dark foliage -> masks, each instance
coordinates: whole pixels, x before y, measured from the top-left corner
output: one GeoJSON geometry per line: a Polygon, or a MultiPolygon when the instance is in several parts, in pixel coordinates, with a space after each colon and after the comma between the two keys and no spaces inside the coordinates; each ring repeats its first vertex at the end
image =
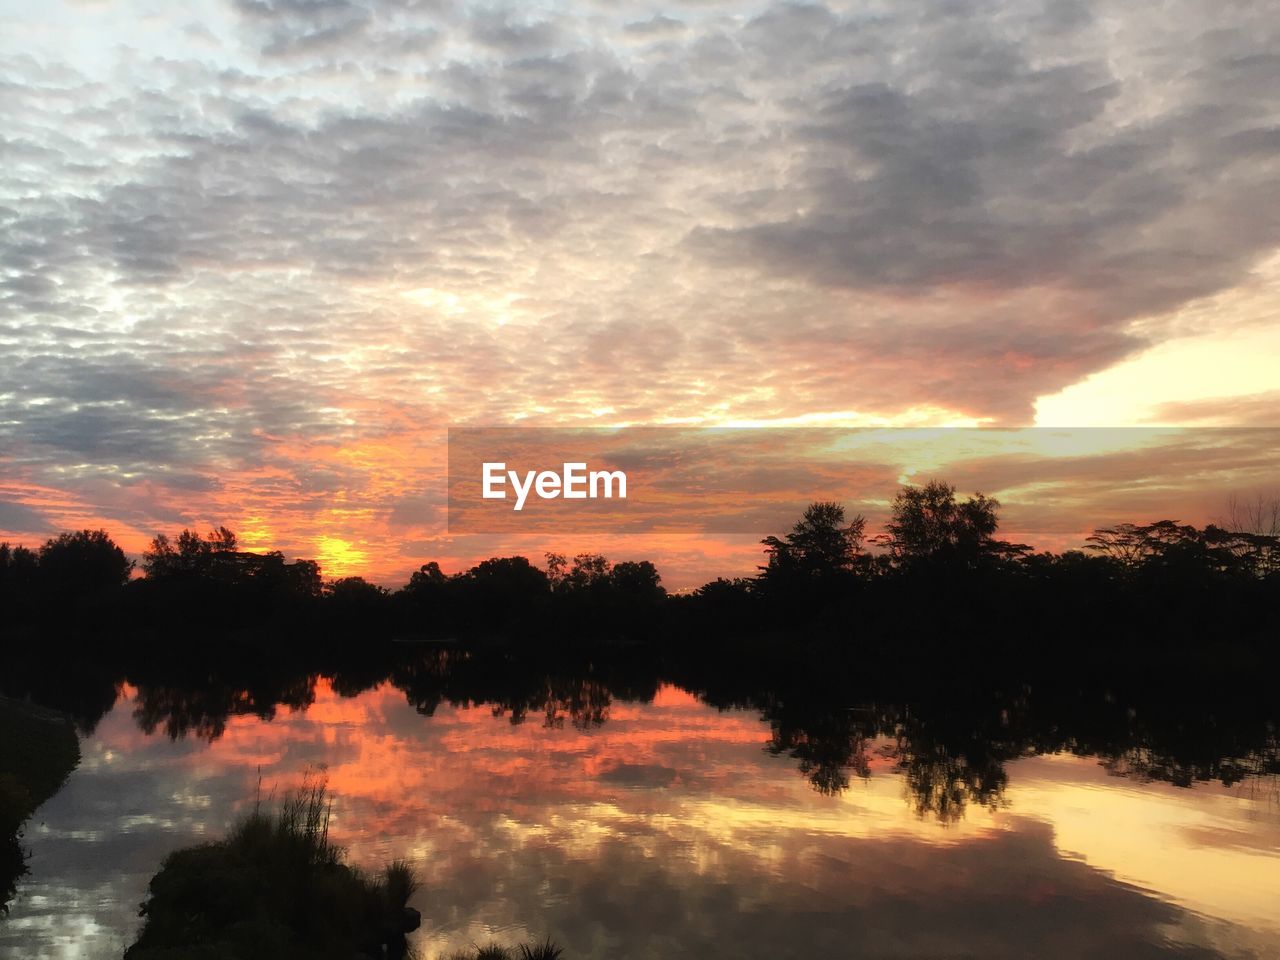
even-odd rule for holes
{"type": "Polygon", "coordinates": [[[343,852],[328,840],[329,803],[324,784],[312,782],[285,800],[275,815],[258,808],[238,824],[226,839],[170,853],[149,885],[149,897],[140,910],[145,922],[135,943],[125,952],[126,960],[166,960],[191,957],[224,960],[348,960],[357,955],[403,957],[407,954],[406,931],[417,925],[405,914],[409,899],[419,886],[413,871],[405,863],[393,862],[378,876],[369,876],[343,863],[343,852]]]}
{"type": "Polygon", "coordinates": [[[494,557],[453,575],[428,562],[395,592],[353,576],[325,583],[317,563],[240,550],[235,534],[224,527],[203,536],[186,529],[172,539],[158,535],[143,558],[144,577],[130,580],[132,564],[103,531],[80,531],[50,540],[37,551],[0,544],[0,627],[14,633],[96,634],[106,644],[127,636],[131,647],[179,634],[194,645],[270,636],[274,643],[339,646],[357,631],[364,643],[433,639],[548,645],[654,644],[657,637],[716,643],[729,636],[817,632],[838,643],[880,646],[904,636],[926,647],[940,631],[1000,640],[1003,654],[1035,657],[1039,646],[1014,641],[1019,625],[1051,633],[1065,626],[1064,609],[1082,626],[1072,642],[1198,644],[1229,637],[1244,643],[1268,643],[1280,624],[1280,537],[1269,533],[1185,525],[1168,520],[1101,528],[1088,538],[1087,550],[1050,554],[998,539],[998,502],[979,493],[962,501],[948,484],[932,482],[899,491],[884,533],[868,540],[865,520],[828,501],[812,504],[789,533],[764,539],[765,562],[754,579],[717,580],[688,595],[668,597],[656,568],[648,561],[611,562],[599,554],[546,555],[545,570],[523,557],[494,557]]]}

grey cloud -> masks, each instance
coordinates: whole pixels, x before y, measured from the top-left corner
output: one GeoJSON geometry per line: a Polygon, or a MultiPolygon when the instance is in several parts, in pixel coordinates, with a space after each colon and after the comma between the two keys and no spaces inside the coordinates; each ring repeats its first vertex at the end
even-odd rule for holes
{"type": "Polygon", "coordinates": [[[682,34],[686,29],[686,24],[681,20],[660,14],[656,14],[648,20],[628,22],[623,29],[626,33],[643,37],[666,36],[682,34]]]}
{"type": "Polygon", "coordinates": [[[471,25],[471,36],[481,44],[495,48],[509,54],[527,55],[534,52],[544,51],[556,45],[560,38],[560,30],[550,21],[523,22],[512,18],[509,12],[495,9],[481,11],[475,16],[471,25]]]}
{"type": "Polygon", "coordinates": [[[601,781],[627,788],[658,788],[670,786],[680,775],[679,770],[659,764],[647,764],[619,763],[602,772],[598,777],[601,781]]]}
{"type": "Polygon", "coordinates": [[[430,496],[405,496],[395,501],[391,506],[388,522],[393,528],[423,527],[424,526],[439,525],[445,510],[439,498],[430,496]]]}
{"type": "Polygon", "coordinates": [[[24,504],[5,501],[0,501],[0,529],[26,533],[38,533],[48,531],[52,526],[46,517],[38,511],[24,504]]]}
{"type": "Polygon", "coordinates": [[[1280,239],[1280,231],[1255,201],[1280,187],[1274,167],[1244,164],[1250,151],[1273,136],[1273,100],[1251,62],[1272,32],[1258,21],[1252,31],[1221,33],[1194,3],[1180,9],[1184,45],[1152,57],[1147,69],[1171,83],[1195,76],[1190,94],[1138,122],[1113,123],[1108,115],[1124,113],[1139,81],[1116,75],[1099,50],[1085,46],[1097,29],[1085,6],[1068,4],[1071,15],[1058,15],[1029,35],[1007,36],[978,18],[938,4],[938,22],[907,34],[904,24],[837,20],[822,7],[777,8],[751,24],[746,32],[782,71],[805,69],[803,62],[841,49],[864,55],[861,83],[835,77],[791,102],[795,122],[789,142],[800,173],[792,185],[796,210],[788,216],[693,231],[692,244],[709,254],[836,287],[895,290],[914,295],[949,286],[1003,289],[1046,285],[1077,294],[1093,319],[1121,320],[1167,308],[1228,284],[1280,239]],[[891,66],[884,55],[892,49],[899,60],[891,66]]]}
{"type": "Polygon", "coordinates": [[[264,58],[271,60],[289,59],[299,61],[319,59],[353,61],[376,54],[394,56],[427,52],[433,45],[438,35],[433,25],[401,23],[401,18],[414,15],[438,16],[447,12],[449,4],[408,0],[375,0],[369,3],[350,0],[319,0],[315,2],[298,2],[294,0],[234,0],[233,6],[251,44],[264,58]]]}
{"type": "MultiPolygon", "coordinates": [[[[198,351],[182,351],[181,361],[164,366],[142,362],[124,351],[85,361],[48,351],[11,365],[16,392],[0,395],[0,441],[9,449],[8,465],[40,470],[68,461],[77,464],[76,472],[87,478],[107,476],[126,484],[130,476],[145,475],[174,488],[192,492],[202,487],[199,471],[229,460],[242,469],[278,461],[270,436],[300,435],[316,438],[339,436],[351,427],[333,423],[293,381],[260,377],[244,381],[244,366],[236,363],[237,349],[223,346],[218,357],[200,357],[198,351]]],[[[311,472],[298,495],[340,487],[345,478],[311,472]]],[[[215,489],[216,478],[207,477],[203,489],[215,489]]],[[[61,484],[74,483],[64,471],[61,484]]]]}
{"type": "Polygon", "coordinates": [[[342,44],[352,39],[365,30],[369,22],[362,18],[357,18],[302,34],[277,34],[261,49],[264,55],[273,56],[340,48],[342,44]]]}
{"type": "Polygon", "coordinates": [[[365,9],[362,5],[348,0],[233,0],[233,6],[241,13],[251,17],[267,19],[285,18],[313,19],[326,17],[333,14],[346,14],[352,11],[365,9]]]}
{"type": "Polygon", "coordinates": [[[218,39],[204,24],[194,21],[187,24],[183,27],[183,33],[189,38],[216,45],[218,39]]]}

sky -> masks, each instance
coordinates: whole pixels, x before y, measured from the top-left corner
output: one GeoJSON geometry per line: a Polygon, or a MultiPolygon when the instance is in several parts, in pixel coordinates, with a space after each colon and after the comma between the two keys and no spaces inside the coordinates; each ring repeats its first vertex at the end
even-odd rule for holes
{"type": "MultiPolygon", "coordinates": [[[[1280,426],[1280,2],[1174,0],[1157,6],[1070,0],[780,3],[460,2],[449,0],[208,0],[188,4],[0,1],[0,540],[35,543],[59,530],[102,525],[135,554],[157,533],[226,523],[250,547],[321,559],[327,571],[397,583],[428,559],[454,570],[490,553],[590,548],[655,557],[672,587],[753,569],[758,537],[570,541],[449,536],[444,518],[447,428],[519,424],[943,427],[1280,426]]],[[[1240,476],[1191,477],[1170,506],[1201,522],[1231,493],[1265,485],[1256,467],[1240,476]]],[[[1076,505],[1074,536],[1133,501],[1113,492],[1076,505]]]]}

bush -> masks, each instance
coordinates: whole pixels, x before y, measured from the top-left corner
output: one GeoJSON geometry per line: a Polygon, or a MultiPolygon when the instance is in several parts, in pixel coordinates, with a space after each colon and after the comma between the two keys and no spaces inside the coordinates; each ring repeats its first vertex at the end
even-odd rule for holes
{"type": "Polygon", "coordinates": [[[166,960],[171,957],[217,957],[221,960],[264,960],[282,958],[350,960],[358,955],[403,957],[407,951],[404,933],[417,927],[417,914],[406,906],[419,885],[411,867],[400,860],[388,865],[380,875],[370,876],[343,863],[343,852],[327,837],[331,806],[324,783],[307,782],[272,814],[264,813],[260,803],[222,841],[179,850],[167,857],[150,885],[150,897],[140,911],[146,922],[136,942],[125,954],[127,960],[166,960]]]}

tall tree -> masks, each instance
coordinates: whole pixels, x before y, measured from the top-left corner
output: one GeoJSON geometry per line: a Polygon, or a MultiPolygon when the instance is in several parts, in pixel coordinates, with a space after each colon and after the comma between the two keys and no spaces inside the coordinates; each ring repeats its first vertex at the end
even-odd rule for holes
{"type": "Polygon", "coordinates": [[[784,581],[826,579],[852,573],[865,555],[865,518],[859,515],[847,522],[844,507],[834,501],[813,502],[785,537],[770,536],[761,541],[766,548],[767,564],[761,568],[761,578],[767,587],[784,581]]]}
{"type": "Polygon", "coordinates": [[[973,567],[985,558],[1007,553],[1012,545],[1002,544],[993,537],[998,529],[998,501],[979,493],[961,502],[956,499],[955,487],[940,481],[931,481],[922,487],[906,486],[896,496],[892,506],[892,515],[884,534],[876,541],[888,549],[892,561],[898,566],[927,565],[973,567]]]}
{"type": "Polygon", "coordinates": [[[130,577],[134,564],[103,529],[64,533],[46,542],[38,553],[39,578],[52,592],[60,595],[81,596],[122,587],[130,577]]]}

